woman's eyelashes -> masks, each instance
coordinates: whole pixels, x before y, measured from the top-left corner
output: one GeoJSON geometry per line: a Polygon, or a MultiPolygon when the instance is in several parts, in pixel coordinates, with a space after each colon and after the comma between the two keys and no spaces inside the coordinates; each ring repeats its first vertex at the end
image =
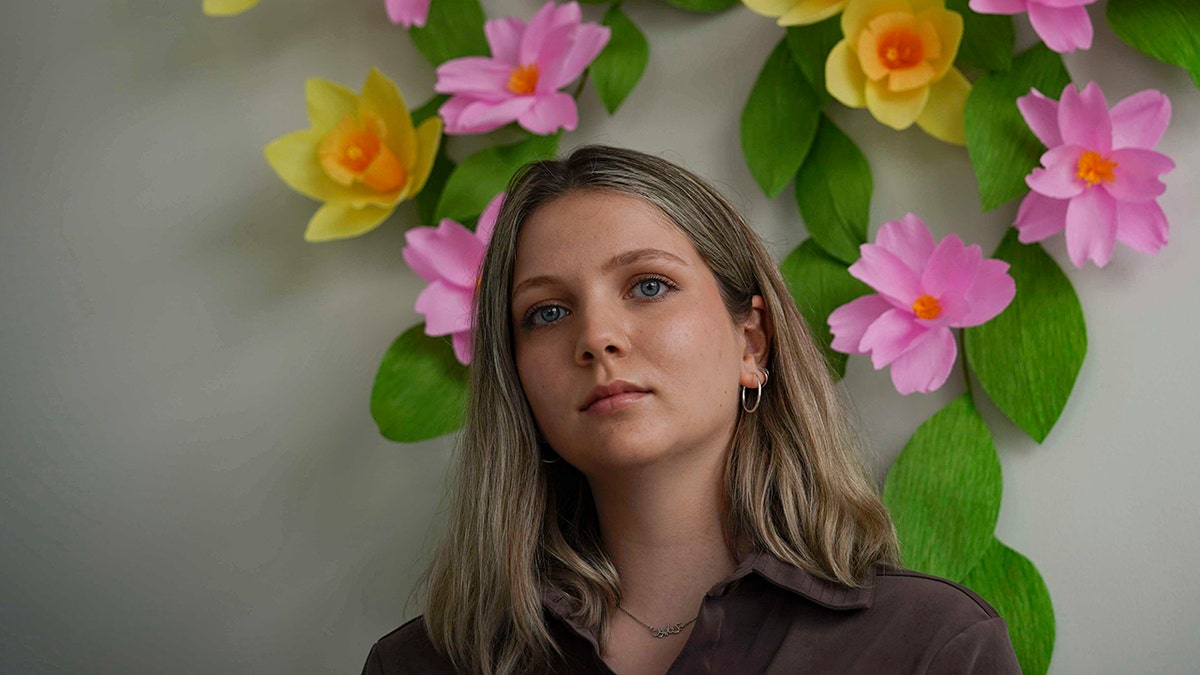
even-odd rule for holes
{"type": "Polygon", "coordinates": [[[521,323],[523,327],[530,328],[543,327],[557,322],[570,313],[566,308],[560,305],[549,303],[543,303],[531,307],[526,313],[521,323]]]}
{"type": "MultiPolygon", "coordinates": [[[[624,297],[642,301],[660,301],[670,294],[679,290],[679,286],[666,277],[655,274],[639,276],[632,281],[624,297]]],[[[544,301],[533,306],[525,312],[520,325],[525,328],[535,328],[546,327],[556,323],[572,313],[557,301],[544,301]]]]}

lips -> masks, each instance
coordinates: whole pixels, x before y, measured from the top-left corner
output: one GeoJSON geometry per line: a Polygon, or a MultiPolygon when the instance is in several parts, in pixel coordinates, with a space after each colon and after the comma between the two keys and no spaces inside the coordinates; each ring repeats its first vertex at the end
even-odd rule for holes
{"type": "Polygon", "coordinates": [[[579,410],[585,412],[606,412],[617,409],[640,398],[650,390],[623,380],[616,380],[608,384],[599,386],[592,390],[579,410]]]}

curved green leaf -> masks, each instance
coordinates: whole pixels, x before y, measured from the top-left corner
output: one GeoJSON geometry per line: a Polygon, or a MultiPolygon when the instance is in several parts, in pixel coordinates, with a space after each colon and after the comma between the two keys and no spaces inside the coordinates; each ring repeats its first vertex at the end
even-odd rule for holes
{"type": "Polygon", "coordinates": [[[965,118],[968,154],[977,179],[983,210],[991,210],[1026,192],[1025,176],[1034,168],[1045,149],[1026,124],[1015,103],[1016,98],[1028,94],[1033,87],[1052,98],[1057,98],[1070,81],[1060,56],[1039,43],[1017,57],[1008,72],[986,74],[974,84],[965,109],[965,118]]]}
{"type": "Polygon", "coordinates": [[[739,3],[739,0],[663,0],[668,4],[680,9],[702,13],[714,13],[726,10],[739,3]]]}
{"type": "Polygon", "coordinates": [[[446,217],[463,223],[480,214],[489,202],[506,187],[509,180],[516,170],[529,162],[551,158],[557,153],[558,135],[542,136],[535,135],[512,145],[488,147],[470,156],[453,169],[447,180],[436,209],[435,223],[446,217]]]}
{"type": "Polygon", "coordinates": [[[458,429],[461,425],[468,387],[468,369],[457,361],[448,337],[435,338],[424,335],[424,323],[409,329],[399,336],[384,355],[374,383],[371,399],[372,416],[384,437],[397,442],[414,442],[440,436],[458,429]]]}
{"type": "Polygon", "coordinates": [[[485,56],[491,53],[483,31],[485,16],[479,0],[438,0],[430,3],[426,26],[409,28],[409,35],[417,49],[434,67],[449,60],[466,56],[485,56]]]}
{"type": "Polygon", "coordinates": [[[1114,32],[1123,40],[1135,48],[1158,60],[1183,67],[1190,73],[1196,85],[1200,88],[1200,4],[1194,0],[1109,0],[1107,7],[1107,19],[1114,32]]]}
{"type": "Polygon", "coordinates": [[[793,58],[802,73],[816,94],[822,107],[834,100],[827,90],[825,82],[825,64],[831,50],[843,37],[839,14],[830,18],[815,24],[788,27],[786,39],[793,58]]]}
{"type": "Polygon", "coordinates": [[[442,142],[439,146],[430,174],[424,187],[415,199],[420,220],[425,226],[436,226],[437,222],[435,218],[437,206],[448,179],[456,166],[446,152],[446,143],[442,142]]]}
{"type": "Polygon", "coordinates": [[[969,10],[969,0],[946,0],[946,8],[963,15],[964,29],[955,64],[970,66],[991,71],[1007,71],[1011,67],[1015,36],[1012,17],[1006,15],[982,14],[969,10]]]}
{"type": "Polygon", "coordinates": [[[643,33],[620,9],[619,4],[614,4],[605,15],[601,23],[611,29],[611,37],[604,49],[589,67],[590,76],[600,99],[610,114],[614,113],[641,78],[649,58],[649,45],[643,33]]]}
{"type": "Polygon", "coordinates": [[[1038,570],[1026,557],[993,538],[990,548],[980,559],[978,564],[961,582],[987,600],[1006,621],[1011,639],[1023,673],[1027,675],[1045,675],[1048,670],[1054,646],[1056,633],[1055,619],[1050,594],[1038,570]]]}
{"type": "Polygon", "coordinates": [[[884,500],[894,520],[905,566],[922,572],[960,581],[974,568],[991,543],[999,511],[1002,491],[1002,478],[1000,462],[988,428],[976,410],[968,394],[954,400],[920,426],[889,471],[884,489],[884,500]]]}
{"type": "Polygon", "coordinates": [[[800,212],[806,228],[813,240],[830,255],[846,264],[851,264],[860,257],[859,246],[867,241],[870,202],[873,185],[870,168],[865,157],[853,141],[847,136],[827,117],[822,115],[813,144],[796,176],[795,193],[800,212]]]}
{"type": "Polygon", "coordinates": [[[780,41],[765,63],[751,91],[742,113],[740,124],[741,144],[746,161],[752,175],[768,197],[775,197],[795,175],[809,149],[817,130],[820,102],[810,86],[805,81],[790,53],[785,39],[780,41]]]}
{"type": "Polygon", "coordinates": [[[845,264],[831,258],[811,240],[805,240],[781,263],[781,272],[787,283],[791,293],[814,338],[821,347],[835,379],[839,379],[844,376],[848,355],[830,349],[833,337],[827,322],[828,317],[836,308],[872,291],[870,287],[850,275],[845,264]]]}
{"type": "Polygon", "coordinates": [[[1046,438],[1066,404],[1086,353],[1087,339],[1083,312],[1073,286],[1054,260],[1038,245],[1023,245],[1018,241],[1016,229],[1011,229],[994,254],[1011,265],[1009,272],[1016,282],[1017,294],[1011,305],[991,322],[963,331],[968,362],[991,399],[1012,421],[1040,443],[1046,438]]]}

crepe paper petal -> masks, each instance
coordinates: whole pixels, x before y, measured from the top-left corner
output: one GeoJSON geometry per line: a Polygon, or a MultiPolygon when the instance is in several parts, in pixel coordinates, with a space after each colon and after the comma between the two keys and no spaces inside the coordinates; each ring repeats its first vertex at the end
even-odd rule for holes
{"type": "Polygon", "coordinates": [[[503,63],[518,63],[518,53],[525,28],[525,22],[515,17],[489,20],[484,25],[484,31],[493,59],[503,63]]]}
{"type": "Polygon", "coordinates": [[[409,29],[408,34],[414,45],[432,66],[438,66],[452,59],[473,56],[485,56],[489,53],[488,44],[484,31],[485,16],[479,0],[436,0],[430,4],[424,27],[415,26],[409,29]]]}
{"type": "Polygon", "coordinates": [[[1086,260],[1091,259],[1097,266],[1104,267],[1110,259],[1116,239],[1117,224],[1116,217],[1116,201],[1104,191],[1092,189],[1084,192],[1069,201],[1067,210],[1065,231],[1068,254],[1072,262],[1077,268],[1081,268],[1086,260]]]}
{"type": "MultiPolygon", "coordinates": [[[[882,304],[879,314],[892,306],[875,295],[869,295],[872,289],[850,276],[845,265],[829,257],[811,240],[806,240],[791,252],[780,266],[781,273],[787,282],[792,296],[816,342],[821,348],[835,378],[840,379],[844,376],[847,356],[843,351],[830,348],[834,335],[827,324],[827,320],[836,309],[864,296],[875,298],[879,302],[871,301],[877,309],[882,304]]],[[[858,330],[859,340],[865,327],[858,330]]]]}
{"type": "Polygon", "coordinates": [[[899,258],[891,252],[877,245],[863,245],[860,259],[849,268],[851,275],[875,289],[896,306],[900,308],[910,307],[923,293],[919,274],[915,273],[899,258]]]}
{"type": "Polygon", "coordinates": [[[473,292],[478,274],[478,267],[482,260],[486,241],[482,241],[475,233],[455,221],[445,219],[436,228],[420,227],[410,229],[406,234],[407,245],[403,251],[404,258],[422,278],[428,281],[444,281],[453,287],[473,292]]]}
{"type": "Polygon", "coordinates": [[[447,134],[480,134],[498,129],[519,118],[537,103],[537,98],[530,96],[513,97],[498,101],[465,98],[456,96],[450,99],[439,112],[445,121],[447,134]],[[457,117],[448,112],[453,104],[460,101],[466,103],[457,117]]]}
{"type": "Polygon", "coordinates": [[[822,107],[834,100],[826,87],[826,60],[832,49],[842,38],[838,17],[833,17],[812,25],[792,26],[787,29],[787,40],[793,59],[820,100],[822,107]]]}
{"type": "Polygon", "coordinates": [[[1040,246],[1020,245],[1016,232],[1011,229],[994,254],[996,258],[1009,263],[1008,273],[1014,280],[1019,291],[1009,308],[987,323],[964,330],[965,350],[969,365],[990,398],[1007,417],[1039,443],[1043,442],[1054,426],[1067,403],[1087,350],[1087,335],[1082,308],[1070,281],[1057,264],[1040,246]]]}
{"type": "Polygon", "coordinates": [[[1168,222],[1165,214],[1156,201],[1141,203],[1120,202],[1117,206],[1117,240],[1136,251],[1149,254],[1157,253],[1168,242],[1168,222]]]}
{"type": "Polygon", "coordinates": [[[202,7],[202,11],[206,16],[220,17],[235,16],[249,10],[258,4],[259,0],[203,0],[202,7]]]}
{"type": "Polygon", "coordinates": [[[1011,66],[1015,40],[1015,33],[1012,19],[1008,17],[982,13],[969,9],[968,0],[946,0],[946,8],[960,14],[963,19],[963,35],[955,62],[961,67],[967,66],[989,71],[1007,71],[1011,66]]]}
{"type": "Polygon", "coordinates": [[[890,374],[894,386],[901,395],[908,395],[914,393],[928,393],[938,389],[945,384],[957,358],[957,347],[952,333],[948,328],[940,327],[928,331],[914,342],[907,351],[900,355],[891,363],[890,374]]]}
{"type": "Polygon", "coordinates": [[[865,89],[867,80],[848,41],[843,39],[834,46],[826,60],[824,77],[828,93],[835,99],[845,105],[854,108],[866,107],[866,96],[865,89]]]}
{"type": "Polygon", "coordinates": [[[513,72],[513,67],[486,57],[464,57],[445,62],[436,69],[437,80],[434,89],[440,93],[449,94],[457,94],[465,100],[485,100],[495,102],[501,102],[511,98],[511,92],[507,89],[513,72]]]}
{"type": "MultiPolygon", "coordinates": [[[[914,347],[914,344],[931,332],[925,327],[918,323],[911,312],[907,312],[893,307],[879,316],[864,332],[856,351],[870,354],[873,367],[878,370],[887,366],[914,347]]],[[[910,393],[913,389],[909,389],[900,393],[910,393]]]]}
{"type": "Polygon", "coordinates": [[[993,319],[1012,303],[1016,294],[1016,285],[1014,279],[1008,274],[1009,264],[1003,261],[994,259],[986,259],[981,262],[974,281],[967,292],[964,299],[969,308],[961,320],[954,327],[974,327],[993,319]]]}
{"type": "Polygon", "coordinates": [[[409,443],[434,438],[454,431],[461,427],[468,389],[468,370],[457,360],[449,339],[425,336],[424,325],[420,324],[407,330],[395,340],[384,355],[375,379],[371,396],[371,413],[382,435],[392,441],[409,443]]]}
{"type": "Polygon", "coordinates": [[[1150,148],[1158,144],[1168,125],[1171,117],[1171,107],[1170,100],[1160,92],[1155,90],[1143,90],[1123,99],[1113,106],[1110,112],[1113,136],[1112,145],[1115,150],[1129,147],[1150,148]]]}
{"type": "Polygon", "coordinates": [[[1014,14],[1026,11],[1027,7],[1027,0],[970,0],[969,4],[969,8],[975,12],[985,14],[1014,14]]]}
{"type": "Polygon", "coordinates": [[[336,126],[349,115],[357,114],[359,96],[351,90],[337,83],[319,78],[309,78],[305,84],[305,93],[308,119],[312,128],[317,130],[326,131],[336,126]]]}
{"type": "Polygon", "coordinates": [[[482,241],[486,242],[490,240],[492,234],[501,208],[506,194],[502,192],[492,199],[480,215],[476,229],[476,234],[482,241]]]}
{"type": "Polygon", "coordinates": [[[1200,88],[1200,32],[1195,29],[1200,25],[1200,4],[1192,0],[1157,0],[1150,2],[1143,0],[1109,0],[1106,9],[1108,22],[1117,36],[1135,48],[1160,61],[1182,67],[1189,72],[1196,85],[1200,88]]]}
{"type": "Polygon", "coordinates": [[[783,27],[815,24],[838,14],[845,6],[848,0],[743,0],[744,4],[754,12],[764,16],[778,19],[777,24],[783,27]]]}
{"type": "Polygon", "coordinates": [[[748,97],[740,119],[740,136],[742,149],[747,165],[759,186],[768,197],[775,198],[795,175],[813,142],[820,117],[820,101],[805,81],[793,59],[785,39],[780,41],[767,59],[748,97]]]}
{"type": "Polygon", "coordinates": [[[895,255],[915,274],[919,276],[924,272],[925,264],[938,245],[929,230],[921,220],[911,212],[899,220],[886,223],[881,227],[876,235],[876,244],[895,255]]]}
{"type": "Polygon", "coordinates": [[[921,284],[925,292],[939,298],[949,292],[965,292],[974,283],[982,262],[982,250],[978,245],[966,246],[957,235],[952,234],[945,237],[935,248],[929,257],[921,274],[921,284]]]}
{"type": "Polygon", "coordinates": [[[866,106],[878,122],[897,130],[906,129],[914,124],[925,108],[930,98],[930,91],[928,87],[902,92],[892,92],[882,83],[868,81],[865,88],[866,106]]]}
{"type": "Polygon", "coordinates": [[[834,337],[831,345],[834,349],[846,353],[860,353],[865,351],[862,343],[868,329],[886,312],[895,311],[890,303],[877,294],[869,294],[855,299],[840,306],[829,314],[827,322],[834,337]]]}
{"type": "Polygon", "coordinates": [[[1063,7],[1054,7],[1030,0],[1028,12],[1030,22],[1034,30],[1047,46],[1054,51],[1061,53],[1069,53],[1079,49],[1087,50],[1091,47],[1093,36],[1093,27],[1086,10],[1083,6],[1063,7]]]}
{"type": "Polygon", "coordinates": [[[1014,59],[1012,69],[1008,72],[984,74],[974,85],[965,107],[965,119],[968,155],[978,184],[982,209],[989,211],[1028,191],[1024,178],[1036,166],[1045,148],[1027,127],[1014,101],[1034,89],[1044,92],[1059,92],[1071,81],[1060,56],[1041,45],[1036,45],[1014,59]]]}
{"type": "Polygon", "coordinates": [[[419,294],[414,306],[416,311],[426,316],[426,334],[433,336],[451,335],[459,333],[469,333],[471,326],[471,314],[474,289],[463,289],[455,287],[439,279],[432,282],[419,294]]]}
{"type": "Polygon", "coordinates": [[[516,170],[528,162],[552,158],[557,152],[558,136],[531,136],[525,140],[509,145],[488,147],[468,157],[455,168],[448,178],[436,211],[436,221],[447,218],[461,222],[465,222],[480,214],[493,197],[504,189],[509,179],[516,170]]]}
{"type": "Polygon", "coordinates": [[[537,97],[529,108],[518,116],[517,120],[521,126],[536,134],[546,135],[553,133],[557,130],[573,131],[578,125],[578,110],[573,97],[568,94],[560,92],[554,92],[545,96],[537,97]]]}
{"type": "Polygon", "coordinates": [[[1117,165],[1112,169],[1114,180],[1102,184],[1103,189],[1119,201],[1126,202],[1138,202],[1153,201],[1165,191],[1166,187],[1157,177],[1175,168],[1175,163],[1169,158],[1158,152],[1141,148],[1126,148],[1112,152],[1110,158],[1117,165]]]}
{"type": "Polygon", "coordinates": [[[1064,144],[1059,130],[1058,113],[1058,101],[1048,98],[1036,89],[1031,89],[1028,95],[1017,98],[1017,106],[1030,129],[1041,143],[1049,148],[1064,144]]]}
{"type": "Polygon", "coordinates": [[[609,114],[613,114],[634,88],[642,76],[649,59],[649,45],[643,33],[616,4],[605,13],[602,24],[610,29],[611,37],[607,45],[591,64],[589,72],[594,88],[609,114]]]}
{"type": "Polygon", "coordinates": [[[957,580],[980,595],[1003,616],[1008,627],[1008,633],[1022,671],[1025,675],[1044,675],[1048,672],[1056,636],[1055,618],[1050,594],[1038,570],[1026,557],[994,538],[992,544],[967,576],[957,580]]]}
{"type": "Polygon", "coordinates": [[[738,0],[664,0],[669,4],[675,7],[683,10],[701,13],[715,13],[724,11],[738,4],[738,0]]]}
{"type": "Polygon", "coordinates": [[[563,87],[578,78],[604,50],[611,38],[611,30],[608,26],[586,23],[574,30],[574,38],[569,51],[562,59],[557,61],[557,71],[548,71],[547,81],[552,82],[554,87],[563,87]]]}
{"type": "Polygon", "coordinates": [[[955,399],[923,423],[911,438],[888,472],[883,495],[884,501],[893,518],[901,548],[902,561],[905,566],[926,573],[952,579],[963,579],[989,550],[998,518],[1003,487],[1000,461],[988,429],[967,394],[955,399]]]}
{"type": "Polygon", "coordinates": [[[386,8],[389,19],[392,23],[402,25],[407,28],[425,26],[430,6],[430,0],[386,0],[386,8]]]}
{"type": "Polygon", "coordinates": [[[849,2],[841,15],[840,25],[844,36],[851,40],[852,44],[857,44],[857,37],[874,17],[884,14],[895,12],[913,14],[914,10],[910,2],[903,0],[884,0],[873,2],[849,2]]]}
{"type": "Polygon", "coordinates": [[[1081,92],[1070,86],[1064,88],[1059,101],[1058,112],[1059,127],[1064,145],[1075,145],[1107,155],[1112,149],[1112,126],[1106,100],[1100,89],[1094,82],[1089,82],[1081,92]]]}
{"type": "Polygon", "coordinates": [[[358,208],[345,203],[327,202],[316,211],[308,223],[304,236],[305,241],[316,243],[348,238],[358,236],[371,231],[383,222],[394,209],[370,205],[358,208]]]}
{"type": "Polygon", "coordinates": [[[966,145],[965,122],[965,106],[971,90],[971,84],[957,69],[951,68],[941,80],[930,87],[930,96],[925,108],[916,121],[921,129],[938,140],[957,145],[966,145]]]}
{"type": "Polygon", "coordinates": [[[847,264],[853,263],[859,256],[859,246],[866,242],[869,223],[869,207],[873,186],[870,168],[865,157],[851,139],[847,136],[826,116],[822,114],[814,141],[795,178],[795,197],[806,229],[814,242],[830,255],[847,264]]]}
{"type": "Polygon", "coordinates": [[[1023,243],[1037,242],[1062,231],[1065,227],[1066,212],[1068,201],[1044,196],[1034,191],[1030,191],[1020,205],[1014,225],[1019,232],[1019,240],[1023,243]]]}
{"type": "Polygon", "coordinates": [[[1085,149],[1075,146],[1063,145],[1052,149],[1043,154],[1041,161],[1045,168],[1034,169],[1025,180],[1030,188],[1046,196],[1058,199],[1068,199],[1080,194],[1088,189],[1088,184],[1078,176],[1078,162],[1085,149]]]}

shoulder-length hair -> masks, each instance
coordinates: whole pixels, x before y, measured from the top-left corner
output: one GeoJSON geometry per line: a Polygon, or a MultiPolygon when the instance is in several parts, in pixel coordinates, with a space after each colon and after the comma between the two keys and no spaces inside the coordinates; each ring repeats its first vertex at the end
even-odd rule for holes
{"type": "Polygon", "coordinates": [[[586,479],[566,462],[545,463],[536,422],[522,389],[515,363],[510,301],[520,225],[541,205],[576,191],[603,191],[635,196],[657,207],[687,235],[714,275],[732,320],[746,319],[755,294],[764,298],[771,338],[767,367],[771,375],[756,413],[740,412],[725,467],[727,535],[743,547],[766,551],[814,575],[852,587],[862,586],[872,565],[898,563],[893,525],[858,457],[858,442],[847,407],[775,264],[756,235],[727,200],[701,178],[658,157],[624,149],[588,145],[562,159],[529,164],[512,179],[484,260],[477,294],[470,395],[460,439],[455,491],[445,534],[428,572],[424,621],[433,644],[465,672],[502,673],[548,669],[558,653],[543,616],[543,597],[550,593],[567,602],[575,623],[600,630],[621,596],[619,575],[600,542],[596,514],[586,479]]]}

